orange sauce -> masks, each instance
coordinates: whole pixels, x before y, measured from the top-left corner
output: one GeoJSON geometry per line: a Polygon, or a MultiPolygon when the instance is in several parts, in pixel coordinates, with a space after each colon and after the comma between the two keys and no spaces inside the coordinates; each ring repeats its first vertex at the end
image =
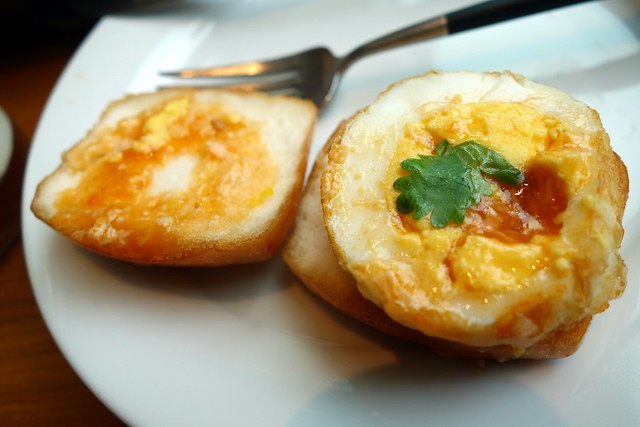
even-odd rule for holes
{"type": "Polygon", "coordinates": [[[525,173],[525,182],[513,191],[513,197],[523,208],[527,212],[535,217],[549,233],[556,233],[561,229],[562,224],[556,220],[557,216],[567,208],[568,200],[568,196],[566,184],[555,172],[546,167],[533,165],[525,173]]]}
{"type": "Polygon", "coordinates": [[[565,183],[555,172],[544,167],[534,165],[526,170],[524,183],[516,187],[500,184],[501,193],[487,197],[483,197],[477,205],[470,208],[467,212],[467,216],[461,226],[467,233],[488,236],[504,242],[527,242],[538,233],[549,234],[557,233],[563,225],[556,220],[557,216],[565,210],[568,202],[568,197],[565,183]]]}
{"type": "Polygon", "coordinates": [[[121,122],[97,135],[96,146],[97,158],[89,158],[81,145],[76,147],[67,154],[72,163],[83,170],[83,178],[77,186],[61,194],[56,201],[57,213],[52,220],[53,225],[87,247],[114,254],[122,258],[151,260],[188,253],[195,248],[184,247],[183,235],[192,240],[212,229],[225,229],[240,221],[270,196],[276,179],[277,167],[263,143],[255,126],[219,107],[197,105],[191,99],[188,113],[165,124],[170,134],[164,144],[147,152],[133,147],[144,137],[144,124],[161,110],[162,106],[121,122]],[[194,158],[191,170],[186,172],[187,187],[173,192],[169,184],[168,191],[150,192],[155,172],[181,156],[194,158]],[[109,148],[113,141],[132,141],[115,161],[109,148]]]}

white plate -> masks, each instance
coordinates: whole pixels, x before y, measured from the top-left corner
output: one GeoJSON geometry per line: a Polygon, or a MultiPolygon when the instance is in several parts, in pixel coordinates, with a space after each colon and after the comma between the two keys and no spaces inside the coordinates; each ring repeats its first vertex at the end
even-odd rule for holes
{"type": "Polygon", "coordinates": [[[558,361],[491,364],[483,369],[462,361],[444,360],[422,350],[411,349],[369,330],[330,309],[305,291],[278,258],[262,265],[211,269],[142,268],[91,255],[53,232],[33,217],[28,208],[37,182],[56,167],[61,152],[86,133],[108,101],[129,92],[147,91],[164,82],[155,76],[159,70],[269,56],[324,43],[340,54],[364,40],[470,2],[309,0],[226,8],[199,3],[172,13],[103,18],[69,64],[49,100],[36,134],[27,168],[23,208],[24,244],[32,285],[46,322],[60,347],[84,382],[119,416],[129,424],[152,426],[327,426],[476,425],[565,426],[640,425],[640,309],[638,287],[640,260],[639,148],[640,88],[640,26],[638,3],[595,2],[393,51],[364,60],[349,70],[334,103],[319,120],[313,146],[313,156],[339,121],[370,101],[387,83],[434,68],[446,69],[512,70],[567,91],[599,110],[614,146],[629,168],[631,192],[624,223],[626,231],[622,252],[629,267],[629,286],[623,298],[612,303],[609,310],[596,317],[581,349],[572,357],[558,361]]]}

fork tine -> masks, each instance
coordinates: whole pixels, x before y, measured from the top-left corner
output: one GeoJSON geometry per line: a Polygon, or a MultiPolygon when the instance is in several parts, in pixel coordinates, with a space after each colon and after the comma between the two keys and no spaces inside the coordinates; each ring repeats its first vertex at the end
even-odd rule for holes
{"type": "MultiPolygon", "coordinates": [[[[219,82],[221,83],[197,85],[197,87],[202,87],[225,88],[236,90],[250,91],[273,92],[295,93],[299,93],[300,90],[298,81],[294,79],[288,80],[245,83],[231,82],[227,83],[219,82]]],[[[161,88],[166,87],[176,87],[176,85],[169,86],[160,86],[161,88]]]]}
{"type": "Polygon", "coordinates": [[[263,82],[261,83],[254,83],[236,84],[232,84],[224,86],[228,88],[252,91],[259,91],[266,92],[283,91],[290,90],[288,91],[299,90],[298,85],[294,82],[263,82]]]}
{"type": "Polygon", "coordinates": [[[160,75],[167,77],[192,78],[208,78],[231,77],[246,77],[259,76],[285,72],[286,71],[292,71],[295,64],[293,57],[284,57],[265,61],[251,61],[223,66],[207,68],[192,69],[173,71],[166,71],[160,72],[160,75]]]}

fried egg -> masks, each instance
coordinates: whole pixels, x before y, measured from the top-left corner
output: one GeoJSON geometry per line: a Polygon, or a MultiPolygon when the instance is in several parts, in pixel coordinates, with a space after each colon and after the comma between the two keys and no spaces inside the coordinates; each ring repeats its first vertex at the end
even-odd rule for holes
{"type": "Polygon", "coordinates": [[[572,324],[607,309],[609,301],[622,295],[626,282],[626,267],[618,252],[623,235],[621,221],[628,192],[628,179],[625,166],[613,151],[597,112],[564,92],[529,81],[514,73],[433,72],[395,83],[367,107],[348,120],[343,133],[335,135],[329,154],[329,165],[322,178],[322,203],[325,225],[333,249],[342,267],[354,277],[361,294],[382,308],[394,320],[427,335],[476,347],[505,345],[525,349],[555,329],[572,324]],[[418,219],[398,211],[395,203],[400,193],[392,184],[408,173],[399,166],[404,159],[435,154],[435,146],[444,139],[454,146],[470,139],[490,148],[524,173],[524,183],[510,186],[488,178],[493,193],[481,197],[477,204],[467,209],[464,220],[436,229],[428,216],[418,219]]]}

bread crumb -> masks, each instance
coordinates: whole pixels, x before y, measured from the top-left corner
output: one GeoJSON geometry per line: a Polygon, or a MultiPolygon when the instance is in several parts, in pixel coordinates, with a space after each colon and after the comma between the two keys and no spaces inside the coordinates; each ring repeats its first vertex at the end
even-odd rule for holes
{"type": "Polygon", "coordinates": [[[88,231],[87,235],[98,242],[102,245],[109,244],[116,242],[121,245],[124,244],[129,232],[123,230],[119,230],[112,226],[112,222],[117,222],[121,213],[119,210],[110,210],[106,216],[101,216],[96,219],[93,226],[88,231]]]}
{"type": "Polygon", "coordinates": [[[226,145],[218,141],[207,141],[205,144],[206,149],[215,157],[219,159],[223,159],[229,155],[229,151],[226,146],[226,145]]]}

